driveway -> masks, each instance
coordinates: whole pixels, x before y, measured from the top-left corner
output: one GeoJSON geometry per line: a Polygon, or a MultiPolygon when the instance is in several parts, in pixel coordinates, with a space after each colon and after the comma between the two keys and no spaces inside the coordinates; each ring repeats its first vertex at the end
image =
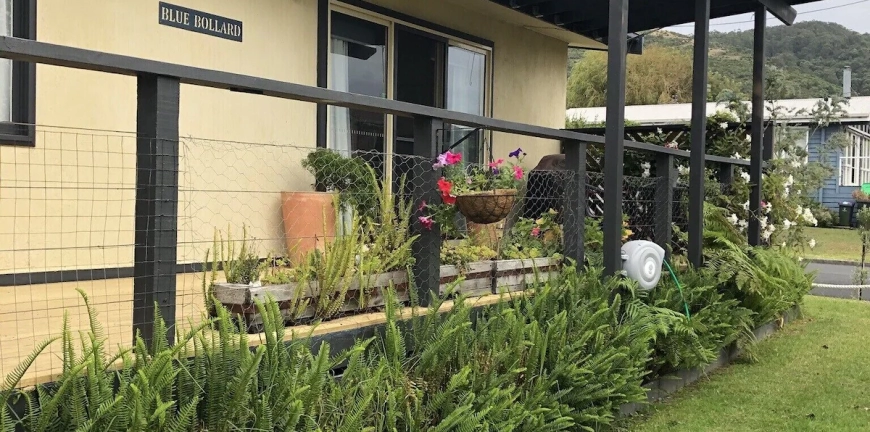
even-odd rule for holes
{"type": "MultiPolygon", "coordinates": [[[[853,285],[852,279],[856,266],[839,264],[813,263],[812,262],[807,265],[807,271],[816,271],[815,283],[820,284],[849,285],[853,285]]],[[[811,294],[820,296],[851,299],[855,299],[859,298],[859,289],[825,288],[816,288],[811,291],[811,294]]],[[[867,295],[865,292],[865,299],[867,295]]]]}

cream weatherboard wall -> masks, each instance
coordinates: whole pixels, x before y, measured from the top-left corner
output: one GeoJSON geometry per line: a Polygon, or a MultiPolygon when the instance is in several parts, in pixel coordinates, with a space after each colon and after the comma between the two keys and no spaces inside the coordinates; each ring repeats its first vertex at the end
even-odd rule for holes
{"type": "MultiPolygon", "coordinates": [[[[103,268],[129,268],[133,264],[135,176],[136,82],[133,78],[38,65],[36,88],[36,147],[0,146],[0,274],[103,268]]],[[[215,228],[239,228],[246,223],[263,252],[280,252],[283,245],[279,193],[283,190],[308,190],[312,181],[298,163],[315,144],[317,110],[313,104],[186,86],[181,86],[180,149],[179,262],[202,262],[215,228]]],[[[317,0],[175,0],[173,4],[242,21],[244,29],[241,43],[158,24],[158,0],[37,0],[37,34],[40,41],[311,85],[316,85],[317,0]]],[[[567,44],[464,8],[461,2],[381,0],[372,3],[494,42],[493,117],[556,128],[564,125],[567,44]]],[[[86,326],[86,314],[74,288],[84,288],[106,326],[111,345],[131,342],[132,279],[110,277],[118,271],[109,270],[105,281],[0,287],[0,376],[4,376],[39,341],[60,330],[60,318],[67,312],[73,330],[86,326]]],[[[500,155],[521,146],[528,152],[527,165],[531,169],[543,155],[558,152],[558,143],[495,133],[494,152],[500,155]]],[[[180,323],[202,312],[199,274],[181,274],[178,279],[178,319],[180,323]]],[[[27,377],[30,383],[50,379],[60,365],[57,356],[44,356],[27,377]]]]}

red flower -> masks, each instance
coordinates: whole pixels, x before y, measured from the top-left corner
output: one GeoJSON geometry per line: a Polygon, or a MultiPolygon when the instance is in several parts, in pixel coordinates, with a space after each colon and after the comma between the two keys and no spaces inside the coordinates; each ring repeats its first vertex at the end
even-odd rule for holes
{"type": "Polygon", "coordinates": [[[451,194],[452,188],[452,183],[444,178],[442,177],[438,182],[438,188],[441,193],[441,197],[444,204],[451,205],[455,204],[456,197],[451,194]]]}
{"type": "Polygon", "coordinates": [[[514,166],[514,175],[515,179],[520,180],[523,178],[524,172],[523,174],[523,169],[519,166],[514,166]]]}
{"type": "Polygon", "coordinates": [[[418,219],[424,229],[431,230],[434,224],[434,222],[431,217],[427,216],[420,216],[418,219]]]}
{"type": "Polygon", "coordinates": [[[446,157],[447,165],[453,165],[459,163],[462,159],[462,155],[459,153],[453,153],[449,151],[446,153],[446,157]]]}
{"type": "Polygon", "coordinates": [[[504,164],[504,159],[499,159],[495,161],[490,163],[489,162],[489,167],[493,169],[497,169],[503,162],[504,164]]]}
{"type": "Polygon", "coordinates": [[[539,227],[535,227],[531,230],[531,234],[533,237],[537,237],[540,235],[540,231],[541,231],[539,227]]]}
{"type": "Polygon", "coordinates": [[[443,176],[442,178],[438,180],[438,188],[442,195],[446,194],[450,194],[450,193],[452,189],[452,183],[444,178],[443,176]]]}

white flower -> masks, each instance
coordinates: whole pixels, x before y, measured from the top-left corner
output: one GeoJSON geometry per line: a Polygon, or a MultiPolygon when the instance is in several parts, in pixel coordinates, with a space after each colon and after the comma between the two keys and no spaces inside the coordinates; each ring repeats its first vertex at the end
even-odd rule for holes
{"type": "Polygon", "coordinates": [[[803,207],[799,205],[798,205],[796,209],[796,212],[798,215],[802,215],[803,213],[803,207]]]}
{"type": "Polygon", "coordinates": [[[811,238],[808,244],[810,248],[810,249],[814,249],[815,245],[816,247],[816,242],[814,238],[812,240],[811,238]]]}
{"type": "Polygon", "coordinates": [[[361,248],[361,252],[364,253],[368,252],[369,250],[369,248],[367,244],[363,244],[361,248]]]}
{"type": "Polygon", "coordinates": [[[745,171],[742,171],[740,175],[747,183],[750,182],[751,178],[749,173],[745,171]]]}
{"type": "Polygon", "coordinates": [[[733,225],[737,225],[738,223],[738,218],[736,214],[732,213],[728,218],[729,222],[733,225]]]}
{"type": "Polygon", "coordinates": [[[752,138],[750,134],[747,134],[745,138],[746,143],[747,142],[751,142],[752,138]]]}
{"type": "Polygon", "coordinates": [[[663,134],[663,132],[662,128],[658,128],[656,129],[657,133],[658,134],[663,134]]]}
{"type": "Polygon", "coordinates": [[[762,210],[763,210],[765,214],[769,214],[771,212],[772,208],[772,204],[770,202],[766,202],[762,204],[762,210]]]}
{"type": "Polygon", "coordinates": [[[648,178],[650,175],[650,170],[651,166],[649,162],[645,162],[641,164],[641,168],[644,170],[642,174],[643,179],[644,178],[648,178]]]}
{"type": "Polygon", "coordinates": [[[690,171],[690,167],[681,165],[678,167],[678,171],[680,175],[688,175],[690,171]]]}
{"type": "Polygon", "coordinates": [[[799,161],[795,159],[796,160],[792,160],[791,165],[793,168],[797,168],[802,166],[802,163],[799,161]]]}
{"type": "Polygon", "coordinates": [[[787,244],[786,242],[782,242],[781,245],[782,248],[784,248],[788,245],[787,244]]]}
{"type": "Polygon", "coordinates": [[[720,123],[720,127],[723,129],[727,129],[728,127],[728,123],[726,122],[722,122],[724,123],[720,123]]]}
{"type": "Polygon", "coordinates": [[[747,201],[742,205],[744,209],[744,210],[748,210],[749,208],[749,201],[747,201]]]}
{"type": "Polygon", "coordinates": [[[783,230],[787,230],[791,227],[792,223],[790,220],[786,219],[783,222],[783,230]]]}
{"type": "Polygon", "coordinates": [[[737,225],[740,231],[742,232],[747,228],[748,224],[749,223],[745,220],[739,220],[737,223],[737,225]]]}
{"type": "Polygon", "coordinates": [[[798,257],[798,261],[801,262],[803,261],[803,257],[798,257]]]}
{"type": "Polygon", "coordinates": [[[794,183],[794,179],[792,175],[789,175],[784,186],[787,188],[793,185],[794,183]]]}

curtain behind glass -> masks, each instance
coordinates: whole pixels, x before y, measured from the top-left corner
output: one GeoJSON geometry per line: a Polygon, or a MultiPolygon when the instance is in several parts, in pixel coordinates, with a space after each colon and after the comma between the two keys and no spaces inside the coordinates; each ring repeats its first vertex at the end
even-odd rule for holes
{"type": "MultiPolygon", "coordinates": [[[[0,121],[12,121],[12,61],[4,59],[0,59],[0,121]]],[[[13,17],[12,0],[0,0],[0,35],[5,36],[12,36],[12,21],[13,17]]]]}
{"type": "MultiPolygon", "coordinates": [[[[329,106],[329,117],[328,140],[330,147],[344,155],[349,155],[351,150],[351,143],[350,110],[346,108],[333,106],[329,106]]],[[[336,38],[332,38],[331,69],[329,88],[334,90],[346,92],[349,91],[349,72],[348,49],[349,45],[346,41],[336,38]]]]}

